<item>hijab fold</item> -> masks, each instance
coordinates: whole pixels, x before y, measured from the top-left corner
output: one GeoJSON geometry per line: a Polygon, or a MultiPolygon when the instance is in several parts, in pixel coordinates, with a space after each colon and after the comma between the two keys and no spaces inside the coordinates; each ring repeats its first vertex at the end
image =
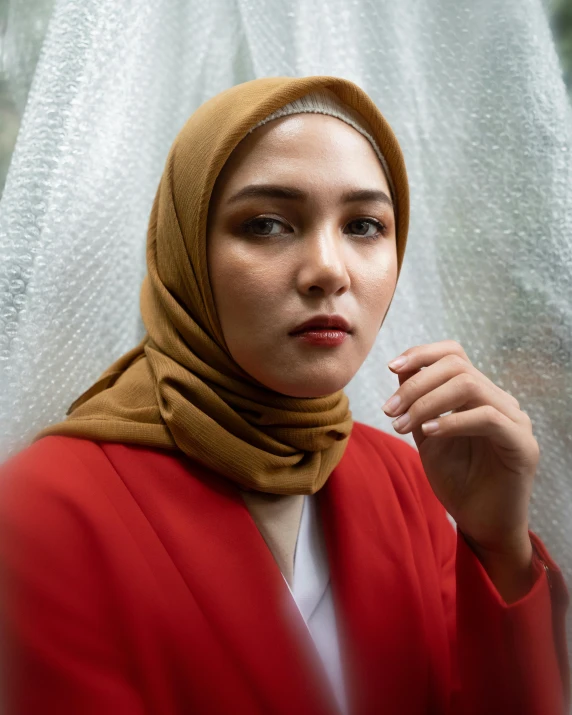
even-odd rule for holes
{"type": "Polygon", "coordinates": [[[365,119],[386,160],[394,190],[398,268],[400,272],[407,235],[409,204],[407,177],[401,149],[389,125],[366,93],[351,81],[326,75],[300,78],[276,77],[257,79],[231,87],[202,104],[187,121],[171,146],[152,208],[147,237],[147,272],[141,288],[140,306],[146,334],[142,342],[113,363],[69,408],[66,419],[41,431],[35,438],[57,434],[181,451],[248,490],[280,494],[313,494],[320,489],[344,454],[353,425],[349,402],[343,390],[317,398],[294,398],[270,390],[240,368],[228,351],[217,315],[207,269],[206,232],[209,203],[215,181],[234,148],[259,121],[286,104],[316,90],[327,88],[365,119]]]}

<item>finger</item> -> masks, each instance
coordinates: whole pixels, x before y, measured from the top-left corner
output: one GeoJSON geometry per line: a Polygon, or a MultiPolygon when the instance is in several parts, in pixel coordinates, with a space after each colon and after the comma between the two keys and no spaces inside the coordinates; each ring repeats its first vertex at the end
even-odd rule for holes
{"type": "MultiPolygon", "coordinates": [[[[434,420],[438,425],[438,430],[428,431],[425,424],[422,428],[423,434],[428,437],[481,436],[490,438],[495,444],[510,450],[522,451],[523,436],[521,427],[491,405],[483,405],[467,411],[446,415],[434,420]]],[[[530,458],[531,462],[538,458],[539,449],[537,440],[530,434],[530,458]]]]}
{"type": "MultiPolygon", "coordinates": [[[[453,374],[458,374],[463,371],[480,376],[489,386],[493,390],[503,397],[514,409],[519,410],[521,409],[519,401],[511,394],[497,385],[489,378],[470,363],[459,364],[459,369],[453,372],[453,374]]],[[[417,374],[421,374],[425,375],[431,368],[423,368],[417,371],[407,372],[398,374],[398,378],[400,386],[409,381],[411,377],[417,374]]]]}
{"type": "MultiPolygon", "coordinates": [[[[473,398],[472,407],[490,402],[517,422],[525,413],[521,413],[518,403],[514,398],[493,383],[472,365],[466,362],[457,355],[447,355],[435,364],[415,373],[399,374],[400,387],[388,400],[383,407],[384,411],[390,416],[400,415],[408,410],[414,403],[441,386],[460,376],[460,380],[455,383],[460,389],[466,392],[467,398],[473,398]]],[[[456,404],[440,411],[442,412],[466,406],[463,404],[456,404]]]]}
{"type": "MultiPolygon", "coordinates": [[[[451,410],[465,411],[476,407],[489,405],[522,428],[525,423],[531,432],[530,421],[525,413],[515,409],[503,395],[499,395],[498,391],[491,389],[487,382],[478,375],[470,373],[462,373],[456,375],[443,384],[425,393],[408,405],[406,401],[395,413],[401,416],[393,422],[394,429],[403,435],[419,426],[423,423],[451,410]]],[[[410,379],[420,378],[419,374],[410,379]]],[[[405,383],[400,389],[406,388],[405,383]]]]}
{"type": "MultiPolygon", "coordinates": [[[[398,374],[400,385],[416,372],[433,364],[449,355],[458,357],[460,368],[464,364],[470,365],[473,369],[478,370],[472,364],[462,346],[456,340],[446,340],[428,344],[415,346],[405,351],[400,357],[404,357],[407,361],[402,365],[396,368],[391,365],[392,361],[388,362],[388,367],[394,372],[398,374]]],[[[498,386],[483,373],[479,373],[497,390],[508,396],[509,400],[516,409],[520,409],[520,404],[515,397],[498,386]]]]}
{"type": "Polygon", "coordinates": [[[412,371],[432,364],[448,354],[452,354],[456,355],[470,363],[470,361],[462,346],[456,340],[445,340],[432,343],[415,346],[408,349],[399,356],[393,360],[389,361],[388,365],[390,369],[396,372],[401,371],[412,371]],[[396,360],[405,359],[405,362],[395,368],[392,363],[396,360]]]}

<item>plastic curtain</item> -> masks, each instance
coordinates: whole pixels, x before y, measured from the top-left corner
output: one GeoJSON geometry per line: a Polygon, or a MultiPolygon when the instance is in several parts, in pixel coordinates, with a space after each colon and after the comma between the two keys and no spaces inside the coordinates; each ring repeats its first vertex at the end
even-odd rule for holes
{"type": "Polygon", "coordinates": [[[190,113],[206,99],[233,84],[264,75],[333,74],[349,78],[365,88],[390,121],[404,147],[412,189],[412,220],[409,244],[397,293],[373,351],[347,389],[355,418],[395,434],[380,407],[399,384],[385,363],[410,346],[450,338],[460,341],[476,367],[517,398],[531,417],[542,454],[531,509],[531,527],[542,537],[572,583],[572,113],[541,0],[402,0],[398,2],[362,0],[213,0],[209,3],[178,1],[57,0],[43,4],[53,10],[34,74],[13,72],[18,97],[28,99],[0,207],[0,451],[4,457],[25,446],[38,429],[62,418],[68,405],[118,356],[135,345],[142,335],[138,304],[148,213],[170,143],[190,113]]]}

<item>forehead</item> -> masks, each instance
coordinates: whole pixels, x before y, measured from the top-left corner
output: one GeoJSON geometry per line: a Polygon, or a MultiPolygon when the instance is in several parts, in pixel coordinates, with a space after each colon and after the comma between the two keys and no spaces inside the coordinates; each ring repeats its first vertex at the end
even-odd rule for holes
{"type": "Polygon", "coordinates": [[[259,127],[241,141],[230,156],[217,179],[215,190],[217,196],[221,201],[242,185],[254,181],[266,182],[289,181],[309,185],[318,181],[323,185],[339,185],[343,184],[382,189],[389,194],[388,183],[380,162],[372,146],[366,137],[345,122],[329,115],[307,113],[292,115],[275,120],[259,127]]]}

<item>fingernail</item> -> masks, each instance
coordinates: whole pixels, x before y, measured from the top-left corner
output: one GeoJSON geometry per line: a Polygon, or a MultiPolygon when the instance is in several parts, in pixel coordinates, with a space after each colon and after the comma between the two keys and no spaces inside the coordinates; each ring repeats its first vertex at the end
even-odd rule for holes
{"type": "Polygon", "coordinates": [[[384,404],[382,408],[384,412],[389,413],[394,412],[401,402],[401,399],[399,395],[394,395],[384,404]]]}
{"type": "Polygon", "coordinates": [[[391,361],[388,364],[388,366],[395,369],[400,367],[404,365],[407,361],[407,357],[405,356],[401,356],[391,361]]]}
{"type": "Polygon", "coordinates": [[[439,427],[439,423],[436,421],[431,421],[421,424],[422,430],[425,434],[432,433],[438,431],[439,427]]]}
{"type": "Polygon", "coordinates": [[[409,413],[405,413],[392,422],[393,429],[401,429],[407,425],[410,421],[410,417],[409,413]]]}

